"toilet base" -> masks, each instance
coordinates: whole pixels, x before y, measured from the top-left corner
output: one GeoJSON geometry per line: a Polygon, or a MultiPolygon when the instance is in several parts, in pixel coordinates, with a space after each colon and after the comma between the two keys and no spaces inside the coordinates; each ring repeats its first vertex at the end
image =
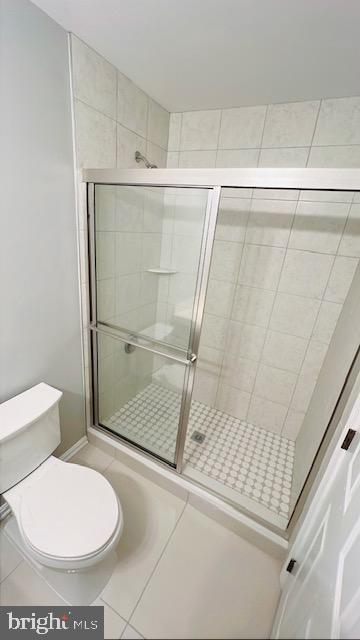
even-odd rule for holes
{"type": "Polygon", "coordinates": [[[67,603],[73,606],[88,605],[95,601],[107,584],[111,576],[116,565],[117,559],[116,551],[112,550],[103,560],[96,564],[85,569],[73,571],[52,568],[42,565],[35,560],[28,551],[24,543],[14,516],[9,516],[3,528],[4,534],[17,549],[24,558],[55,592],[67,603]]]}

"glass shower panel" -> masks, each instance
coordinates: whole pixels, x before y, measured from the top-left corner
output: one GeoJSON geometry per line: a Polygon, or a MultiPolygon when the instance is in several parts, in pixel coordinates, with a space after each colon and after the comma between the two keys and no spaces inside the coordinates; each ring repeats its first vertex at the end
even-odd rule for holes
{"type": "Polygon", "coordinates": [[[166,461],[175,464],[175,453],[184,382],[187,366],[169,358],[138,347],[133,348],[126,343],[108,335],[98,333],[95,338],[97,342],[97,372],[99,424],[166,461]]]}
{"type": "Polygon", "coordinates": [[[342,340],[347,321],[351,325],[352,304],[360,285],[360,255],[359,194],[350,192],[283,189],[223,189],[220,204],[213,250],[184,460],[187,475],[278,526],[285,527],[313,462],[352,360],[344,362],[349,349],[342,340]]]}
{"type": "Polygon", "coordinates": [[[192,324],[192,318],[209,190],[203,189],[108,185],[95,185],[96,270],[97,318],[99,322],[123,329],[187,351],[189,347],[192,324]]]}

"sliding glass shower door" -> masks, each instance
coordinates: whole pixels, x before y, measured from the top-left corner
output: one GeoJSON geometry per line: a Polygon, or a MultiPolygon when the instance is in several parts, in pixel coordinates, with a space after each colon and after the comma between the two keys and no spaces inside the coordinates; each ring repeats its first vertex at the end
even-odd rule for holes
{"type": "Polygon", "coordinates": [[[185,436],[193,382],[193,370],[197,355],[204,300],[220,189],[102,184],[88,184],[90,242],[93,373],[95,424],[106,428],[144,450],[179,468],[185,436]]]}

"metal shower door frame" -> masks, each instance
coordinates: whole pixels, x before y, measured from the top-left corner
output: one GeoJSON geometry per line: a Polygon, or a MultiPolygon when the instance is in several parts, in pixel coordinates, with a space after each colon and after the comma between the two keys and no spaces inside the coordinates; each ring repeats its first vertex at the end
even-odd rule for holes
{"type": "Polygon", "coordinates": [[[99,419],[98,384],[98,355],[97,334],[107,335],[124,343],[134,344],[137,348],[145,350],[180,363],[185,366],[181,403],[175,449],[174,463],[161,458],[149,450],[119,434],[115,434],[123,441],[151,456],[157,458],[175,469],[178,473],[182,473],[185,443],[191,405],[196,363],[198,352],[209,272],[221,191],[220,186],[151,184],[144,184],[140,181],[132,182],[117,181],[108,183],[96,179],[92,181],[87,181],[87,204],[90,282],[90,317],[92,376],[92,401],[94,426],[104,429],[99,419]],[[184,349],[162,343],[154,339],[148,339],[133,331],[98,321],[97,317],[96,286],[96,253],[95,202],[95,185],[110,184],[121,187],[142,187],[146,186],[159,187],[168,187],[188,189],[202,189],[207,191],[206,211],[203,223],[201,246],[192,314],[189,344],[186,357],[181,357],[180,353],[185,353],[184,349]],[[139,338],[148,345],[129,340],[129,331],[135,336],[139,338]]]}
{"type": "MultiPolygon", "coordinates": [[[[217,189],[219,199],[222,188],[298,190],[360,191],[360,169],[293,168],[197,169],[167,169],[125,169],[83,169],[83,181],[88,183],[105,184],[120,184],[128,186],[148,186],[179,187],[217,189]]],[[[262,518],[244,508],[235,507],[256,522],[288,539],[302,514],[310,492],[316,484],[320,465],[326,454],[329,439],[336,433],[339,422],[338,409],[351,392],[354,385],[352,374],[352,369],[360,367],[360,353],[358,352],[354,360],[333,414],[326,428],[325,435],[316,454],[313,465],[303,486],[296,505],[289,521],[286,531],[270,524],[262,518]]],[[[186,431],[182,430],[181,437],[177,452],[178,458],[176,471],[181,474],[181,460],[185,441],[186,431]]],[[[183,401],[183,418],[186,425],[191,402],[191,392],[183,401]]],[[[198,316],[197,325],[196,340],[200,340],[201,322],[198,316]]],[[[200,310],[204,303],[206,287],[201,291],[200,310]]],[[[215,229],[217,211],[212,213],[213,233],[215,229]]],[[[207,276],[210,265],[211,250],[206,259],[207,276]]],[[[143,451],[144,455],[152,459],[157,456],[143,451]]],[[[187,478],[188,482],[199,487],[199,483],[187,478]]],[[[232,502],[222,496],[222,500],[234,506],[232,502]]],[[[130,448],[139,450],[140,447],[129,444],[130,448]]],[[[98,429],[105,431],[97,423],[98,429]]],[[[192,380],[194,376],[194,370],[192,370],[192,380]]],[[[189,388],[193,381],[189,380],[189,388]]]]}

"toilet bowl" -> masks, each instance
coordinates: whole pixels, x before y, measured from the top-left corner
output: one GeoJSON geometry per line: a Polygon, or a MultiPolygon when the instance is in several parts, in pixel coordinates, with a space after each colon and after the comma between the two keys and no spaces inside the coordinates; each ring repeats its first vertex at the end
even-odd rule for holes
{"type": "Polygon", "coordinates": [[[4,533],[57,593],[71,605],[89,604],[96,599],[107,583],[116,563],[116,548],[123,529],[123,516],[120,502],[110,483],[98,472],[83,466],[62,461],[51,454],[44,458],[46,452],[53,451],[59,438],[59,425],[58,404],[62,393],[42,383],[24,393],[0,405],[0,458],[3,464],[0,474],[0,489],[12,512],[11,516],[5,524],[4,533]],[[33,449],[37,447],[40,464],[36,464],[36,453],[33,449]],[[31,440],[31,448],[25,456],[31,440]],[[33,436],[29,441],[29,430],[33,436]]]}

